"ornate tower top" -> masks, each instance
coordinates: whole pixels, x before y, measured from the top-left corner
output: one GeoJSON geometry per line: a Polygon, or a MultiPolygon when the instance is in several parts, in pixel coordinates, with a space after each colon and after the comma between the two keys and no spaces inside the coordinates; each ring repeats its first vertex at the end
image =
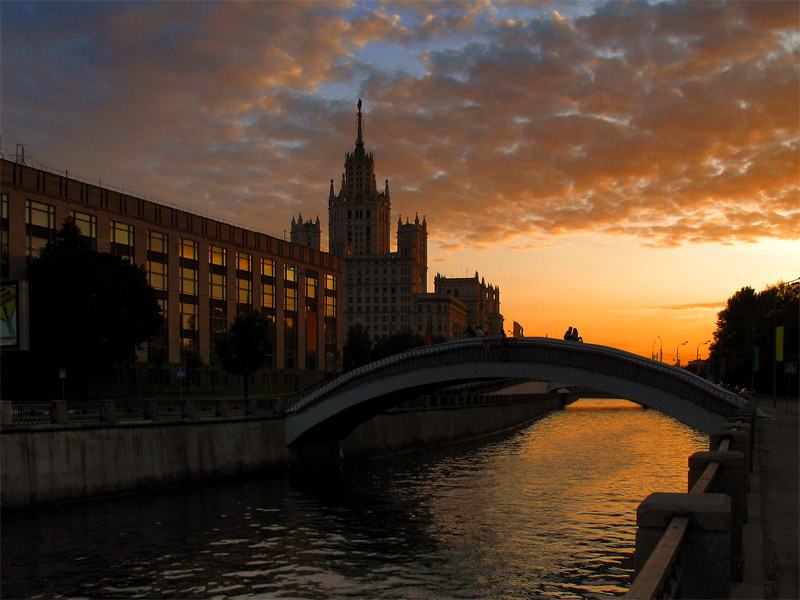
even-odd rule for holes
{"type": "Polygon", "coordinates": [[[356,147],[364,147],[362,128],[362,114],[361,110],[362,106],[362,100],[359,98],[357,105],[358,109],[357,118],[357,134],[356,147]]]}

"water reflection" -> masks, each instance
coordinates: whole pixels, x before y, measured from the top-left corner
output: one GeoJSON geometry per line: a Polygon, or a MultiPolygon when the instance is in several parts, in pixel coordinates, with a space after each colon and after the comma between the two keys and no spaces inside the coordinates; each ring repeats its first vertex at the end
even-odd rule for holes
{"type": "Polygon", "coordinates": [[[625,403],[605,400],[579,403],[516,432],[483,441],[377,461],[346,464],[340,471],[295,473],[291,477],[210,485],[3,515],[1,583],[4,597],[168,598],[568,598],[622,595],[630,580],[636,505],[651,491],[685,491],[687,456],[706,447],[707,437],[663,415],[625,403]]]}

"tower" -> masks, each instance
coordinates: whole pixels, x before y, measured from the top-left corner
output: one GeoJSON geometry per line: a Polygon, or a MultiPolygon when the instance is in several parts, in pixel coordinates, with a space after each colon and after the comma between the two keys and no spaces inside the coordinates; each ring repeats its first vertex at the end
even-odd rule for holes
{"type": "Polygon", "coordinates": [[[329,194],[329,252],[339,257],[389,254],[390,241],[389,229],[390,207],[390,198],[388,180],[386,180],[382,191],[378,191],[374,170],[374,153],[367,153],[364,146],[363,129],[362,100],[358,99],[357,132],[354,150],[346,154],[341,186],[338,193],[335,192],[333,179],[331,180],[329,194]]]}
{"type": "Polygon", "coordinates": [[[413,258],[414,266],[412,271],[414,276],[413,287],[414,293],[426,293],[427,289],[427,224],[424,216],[421,224],[417,214],[413,223],[407,220],[404,225],[398,217],[397,240],[397,250],[401,259],[413,258]]]}
{"type": "Polygon", "coordinates": [[[308,247],[315,250],[319,250],[320,246],[321,230],[319,216],[314,223],[309,219],[304,222],[301,213],[296,221],[293,216],[291,226],[291,242],[297,244],[308,247]]]}

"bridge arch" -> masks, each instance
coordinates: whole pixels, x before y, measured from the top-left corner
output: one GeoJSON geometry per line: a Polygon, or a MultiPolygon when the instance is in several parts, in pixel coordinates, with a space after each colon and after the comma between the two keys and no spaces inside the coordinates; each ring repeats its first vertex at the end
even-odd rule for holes
{"type": "Polygon", "coordinates": [[[291,444],[339,441],[362,423],[411,397],[466,382],[512,378],[557,382],[561,385],[585,386],[629,399],[662,412],[703,431],[712,431],[719,425],[720,419],[731,415],[744,404],[741,398],[683,369],[609,347],[545,338],[511,338],[487,340],[469,339],[416,349],[366,365],[304,392],[287,410],[286,441],[291,444]]]}

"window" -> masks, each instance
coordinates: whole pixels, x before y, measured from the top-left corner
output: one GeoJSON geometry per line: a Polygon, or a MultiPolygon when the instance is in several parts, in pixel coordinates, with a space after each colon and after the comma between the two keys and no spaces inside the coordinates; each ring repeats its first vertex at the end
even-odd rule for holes
{"type": "Polygon", "coordinates": [[[297,312],[297,290],[287,287],[285,289],[285,297],[284,310],[288,312],[297,312]]]}
{"type": "Polygon", "coordinates": [[[157,291],[164,292],[162,300],[166,302],[168,257],[167,250],[167,245],[168,235],[163,233],[154,231],[148,231],[148,237],[147,260],[146,266],[148,275],[148,283],[157,291]]]}
{"type": "Polygon", "coordinates": [[[336,304],[337,284],[337,276],[325,273],[324,278],[324,324],[325,368],[327,372],[331,373],[336,371],[337,365],[337,308],[336,304]]]}
{"type": "Polygon", "coordinates": [[[276,312],[277,314],[276,300],[276,270],[275,261],[267,258],[261,258],[261,275],[262,289],[261,300],[262,312],[267,318],[269,322],[270,340],[270,349],[268,352],[266,367],[275,367],[276,312]]]}
{"type": "Polygon", "coordinates": [[[55,240],[55,207],[50,205],[30,200],[26,200],[26,256],[29,261],[37,257],[44,246],[50,241],[55,240]]]}
{"type": "Polygon", "coordinates": [[[180,300],[179,309],[180,331],[179,335],[182,352],[181,361],[185,355],[184,352],[198,352],[199,346],[199,242],[181,237],[179,244],[179,286],[180,300]]]}
{"type": "Polygon", "coordinates": [[[157,299],[163,316],[161,327],[158,334],[152,340],[149,347],[149,353],[156,351],[162,356],[167,352],[168,344],[168,321],[166,317],[168,313],[168,238],[167,234],[155,231],[148,231],[147,242],[147,256],[146,267],[149,284],[156,290],[157,299]]]}
{"type": "Polygon", "coordinates": [[[252,309],[252,290],[253,286],[252,275],[252,255],[250,254],[236,251],[236,275],[237,313],[245,312],[252,309]]]}
{"type": "Polygon", "coordinates": [[[225,248],[209,245],[209,296],[211,300],[226,301],[227,281],[227,254],[225,248]]]}
{"type": "Polygon", "coordinates": [[[265,313],[274,315],[276,307],[276,297],[275,263],[273,260],[262,258],[261,263],[262,300],[261,305],[265,313]]]}
{"type": "Polygon", "coordinates": [[[110,226],[110,250],[111,254],[122,257],[130,262],[134,262],[134,226],[116,221],[111,221],[110,226]]]}
{"type": "Polygon", "coordinates": [[[209,244],[209,331],[211,348],[214,349],[224,336],[227,326],[227,249],[209,244]]]}
{"type": "Polygon", "coordinates": [[[71,211],[71,216],[80,231],[81,236],[92,250],[97,250],[97,217],[96,215],[75,211],[71,211]]]}

